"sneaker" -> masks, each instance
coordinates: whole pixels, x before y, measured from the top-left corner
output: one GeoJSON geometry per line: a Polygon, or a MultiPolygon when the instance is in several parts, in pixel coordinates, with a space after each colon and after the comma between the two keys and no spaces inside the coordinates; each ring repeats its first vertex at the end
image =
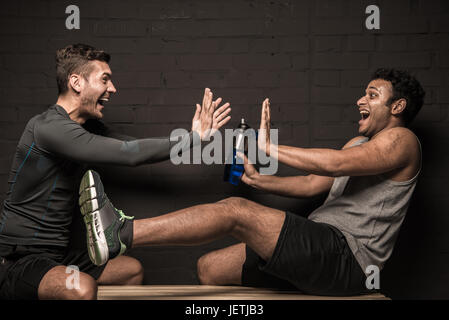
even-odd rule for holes
{"type": "Polygon", "coordinates": [[[132,220],[135,217],[128,217],[122,211],[115,208],[110,201],[104,191],[104,188],[98,173],[92,170],[88,170],[81,180],[79,191],[79,204],[86,228],[87,234],[87,243],[90,260],[98,266],[105,264],[110,259],[117,257],[124,253],[127,248],[132,242],[132,220]]]}

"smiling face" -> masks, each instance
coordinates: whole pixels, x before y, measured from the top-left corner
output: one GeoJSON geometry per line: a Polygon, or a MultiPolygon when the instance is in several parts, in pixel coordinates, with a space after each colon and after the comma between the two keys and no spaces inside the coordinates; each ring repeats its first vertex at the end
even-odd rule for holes
{"type": "Polygon", "coordinates": [[[388,105],[389,101],[392,96],[392,86],[390,82],[382,79],[375,79],[369,83],[365,91],[365,96],[361,97],[357,102],[362,119],[359,122],[359,134],[370,138],[382,130],[391,125],[392,121],[395,117],[391,111],[391,105],[388,105]]]}
{"type": "Polygon", "coordinates": [[[102,61],[95,60],[90,62],[90,73],[85,77],[83,79],[82,89],[80,91],[80,105],[79,112],[82,117],[86,119],[94,118],[95,119],[99,119],[103,117],[102,110],[106,102],[108,102],[112,94],[116,92],[116,90],[111,79],[112,73],[108,64],[102,61]]]}

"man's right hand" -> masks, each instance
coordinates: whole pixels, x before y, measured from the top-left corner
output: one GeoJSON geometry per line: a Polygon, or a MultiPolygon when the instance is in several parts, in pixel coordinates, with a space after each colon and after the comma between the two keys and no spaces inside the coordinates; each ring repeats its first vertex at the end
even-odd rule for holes
{"type": "Polygon", "coordinates": [[[192,131],[196,131],[202,140],[209,140],[210,136],[212,135],[223,126],[232,118],[228,115],[231,111],[230,104],[226,103],[217,109],[221,102],[223,98],[218,98],[217,100],[213,101],[213,94],[209,88],[206,88],[204,94],[202,105],[196,104],[196,111],[192,121],[192,131]]]}

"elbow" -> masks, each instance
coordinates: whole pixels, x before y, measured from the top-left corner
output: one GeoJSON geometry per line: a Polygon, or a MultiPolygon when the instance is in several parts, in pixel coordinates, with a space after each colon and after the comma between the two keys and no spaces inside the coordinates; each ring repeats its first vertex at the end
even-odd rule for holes
{"type": "Polygon", "coordinates": [[[324,173],[323,175],[331,177],[339,177],[343,175],[342,171],[342,167],[341,162],[335,159],[336,160],[330,161],[325,165],[323,169],[324,173]]]}

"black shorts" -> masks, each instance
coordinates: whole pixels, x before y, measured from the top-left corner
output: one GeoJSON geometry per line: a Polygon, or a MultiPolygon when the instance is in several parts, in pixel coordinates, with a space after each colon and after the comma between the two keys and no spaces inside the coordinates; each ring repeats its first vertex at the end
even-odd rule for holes
{"type": "MultiPolygon", "coordinates": [[[[12,299],[29,300],[38,299],[38,290],[40,282],[46,273],[56,266],[77,266],[80,271],[88,274],[97,280],[100,276],[104,269],[105,265],[99,267],[93,264],[90,260],[87,250],[78,250],[68,251],[64,254],[57,254],[47,250],[33,248],[32,250],[28,249],[24,250],[22,248],[5,257],[0,257],[0,299],[14,300],[12,299]],[[29,253],[24,256],[24,252],[29,253]]],[[[67,276],[74,273],[69,270],[67,276]]]]}
{"type": "Polygon", "coordinates": [[[263,260],[250,248],[246,245],[246,260],[243,266],[242,275],[242,284],[246,286],[274,288],[288,290],[299,290],[306,294],[336,296],[346,296],[373,293],[375,292],[366,288],[366,276],[351,251],[343,234],[336,228],[327,224],[315,222],[286,211],[286,217],[271,259],[267,262],[263,260]]]}

